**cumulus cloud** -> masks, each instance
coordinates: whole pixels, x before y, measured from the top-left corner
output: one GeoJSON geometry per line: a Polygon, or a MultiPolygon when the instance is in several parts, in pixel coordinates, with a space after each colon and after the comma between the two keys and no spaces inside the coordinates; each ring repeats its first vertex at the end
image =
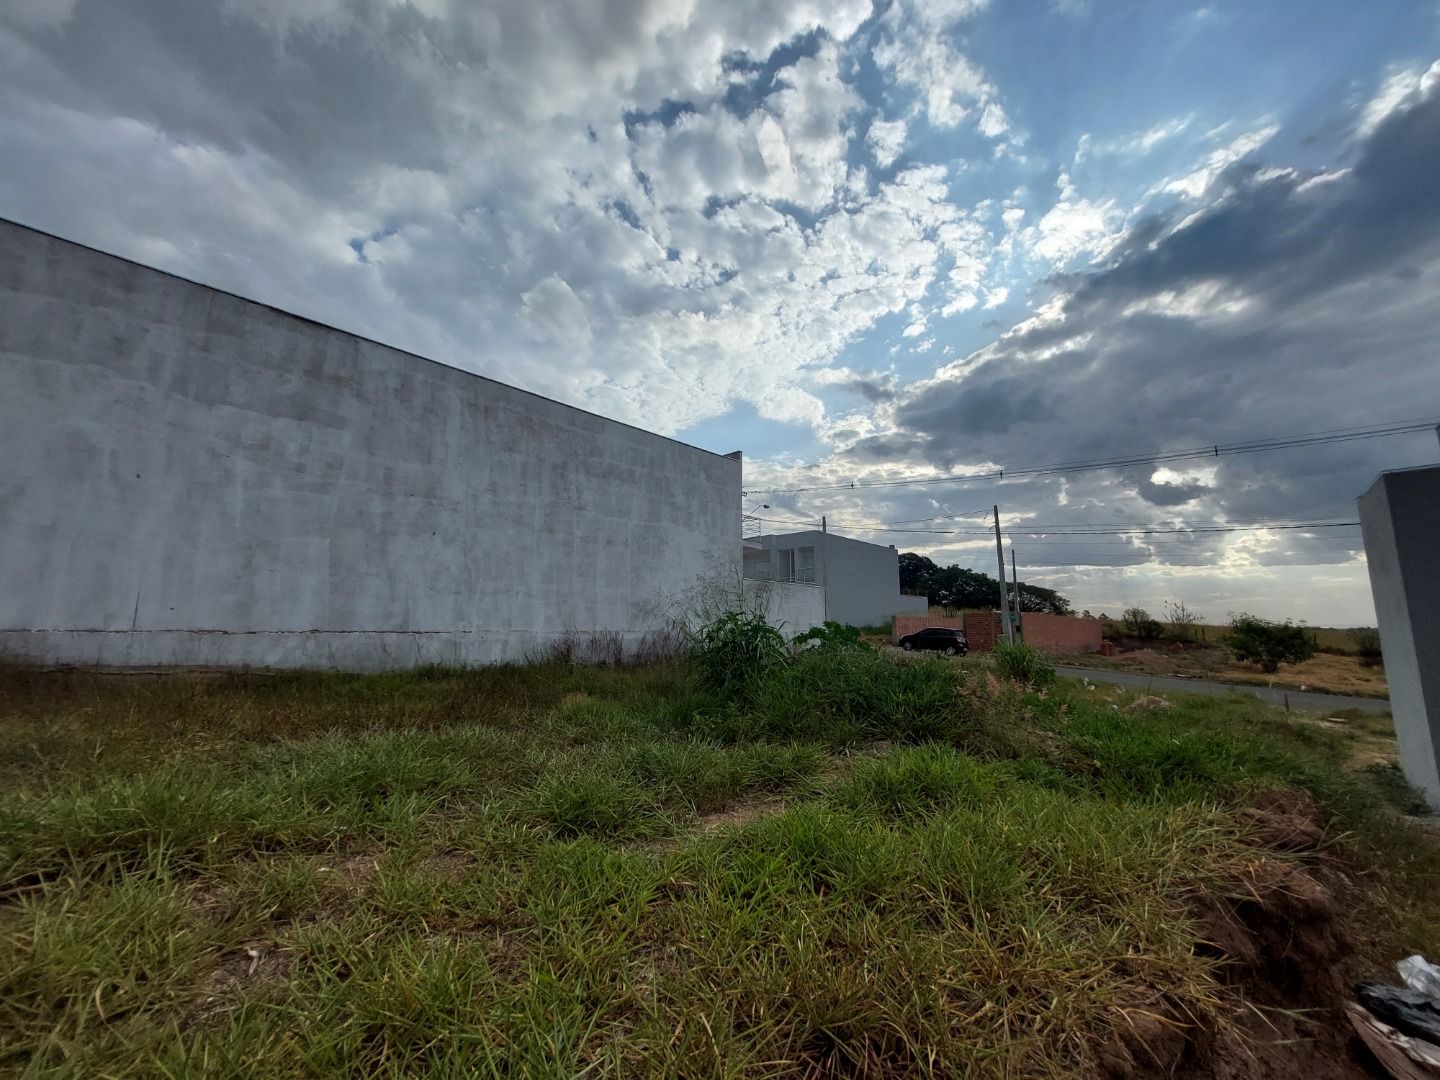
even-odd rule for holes
{"type": "MultiPolygon", "coordinates": [[[[632,422],[672,432],[748,398],[769,418],[823,425],[824,407],[803,385],[805,371],[828,363],[853,337],[921,299],[962,260],[984,260],[984,246],[948,199],[944,167],[908,168],[877,184],[852,160],[851,147],[865,137],[865,105],[846,72],[856,30],[872,15],[869,0],[683,6],[637,1],[508,3],[208,0],[163,11],[142,0],[81,0],[40,24],[29,7],[0,12],[0,144],[11,167],[0,178],[0,213],[632,422]]],[[[869,126],[876,154],[892,165],[905,136],[903,120],[869,126]]],[[[974,5],[920,4],[911,17],[949,21],[974,5]]]]}
{"type": "MultiPolygon", "coordinates": [[[[1233,163],[1206,186],[1203,206],[1182,204],[1171,217],[1144,216],[1120,236],[1102,265],[1057,279],[1054,299],[995,341],[903,389],[879,414],[882,422],[825,464],[828,477],[886,480],[926,473],[983,475],[997,467],[1141,455],[1138,466],[1026,480],[886,490],[866,501],[866,520],[915,518],[942,491],[950,501],[1001,502],[1011,528],[1033,530],[1016,537],[1023,559],[1051,585],[1101,588],[1078,567],[1147,567],[1190,596],[1223,594],[1216,567],[1268,594],[1304,566],[1343,566],[1329,586],[1351,599],[1356,623],[1368,618],[1358,532],[1354,527],[1213,535],[1184,533],[1185,523],[1353,520],[1355,498],[1382,468],[1435,460],[1434,434],[1216,459],[1181,473],[1142,460],[1171,449],[1440,413],[1433,345],[1440,331],[1433,281],[1440,270],[1440,94],[1432,87],[1409,98],[1352,147],[1353,166],[1331,173],[1233,163]],[[1182,530],[1124,536],[1068,537],[1062,527],[1084,522],[1182,530]]],[[[916,542],[984,566],[985,538],[914,536],[916,542]]],[[[821,505],[833,521],[845,523],[848,492],[795,496],[797,514],[821,505]]],[[[962,534],[974,527],[952,519],[937,526],[962,534]]]]}
{"type": "Polygon", "coordinates": [[[889,11],[889,29],[873,49],[873,59],[878,68],[890,76],[897,85],[918,95],[929,123],[940,128],[955,127],[973,116],[978,130],[987,137],[999,138],[1010,130],[1009,120],[999,100],[997,87],[987,78],[982,68],[955,43],[953,27],[986,5],[965,0],[957,2],[921,2],[917,0],[898,0],[889,11]]]}
{"type": "Polygon", "coordinates": [[[871,124],[867,134],[866,142],[880,167],[887,168],[894,162],[905,146],[908,126],[905,120],[877,120],[871,124]]]}
{"type": "Polygon", "coordinates": [[[1081,254],[1102,255],[1114,241],[1120,214],[1114,200],[1093,200],[1082,197],[1067,174],[1062,172],[1057,182],[1060,194],[1058,200],[1034,225],[1024,230],[1023,243],[1032,254],[1054,264],[1066,264],[1081,254]]]}

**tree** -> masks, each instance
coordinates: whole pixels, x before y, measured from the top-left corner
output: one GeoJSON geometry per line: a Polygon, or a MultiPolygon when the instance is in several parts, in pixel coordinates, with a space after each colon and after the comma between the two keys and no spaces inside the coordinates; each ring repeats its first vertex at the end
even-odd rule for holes
{"type": "Polygon", "coordinates": [[[1137,607],[1130,607],[1123,611],[1121,621],[1128,635],[1146,640],[1153,640],[1158,638],[1162,632],[1163,628],[1159,621],[1152,618],[1147,610],[1137,607]]]}
{"type": "Polygon", "coordinates": [[[1304,627],[1290,622],[1279,623],[1244,613],[1232,615],[1226,642],[1238,660],[1255,662],[1267,673],[1275,673],[1281,663],[1296,664],[1309,659],[1314,653],[1314,646],[1304,627]]]}
{"type": "Polygon", "coordinates": [[[1166,620],[1170,623],[1172,636],[1177,640],[1184,641],[1191,640],[1195,635],[1195,627],[1203,622],[1203,615],[1190,609],[1181,601],[1165,601],[1166,620]]]}
{"type": "Polygon", "coordinates": [[[1021,612],[1045,613],[1059,615],[1072,615],[1073,610],[1069,601],[1054,590],[1020,582],[1021,612]]]}
{"type": "Polygon", "coordinates": [[[938,569],[935,563],[930,558],[911,552],[906,552],[899,555],[899,574],[901,590],[913,594],[928,593],[931,577],[938,569]]]}
{"type": "MultiPolygon", "coordinates": [[[[1000,601],[1000,585],[996,578],[984,573],[954,565],[940,567],[930,558],[911,552],[899,555],[900,588],[913,594],[923,593],[933,605],[954,609],[996,609],[1000,601]]],[[[1022,583],[1020,587],[1022,612],[1048,613],[1065,615],[1072,613],[1069,601],[1054,590],[1022,583]]]]}

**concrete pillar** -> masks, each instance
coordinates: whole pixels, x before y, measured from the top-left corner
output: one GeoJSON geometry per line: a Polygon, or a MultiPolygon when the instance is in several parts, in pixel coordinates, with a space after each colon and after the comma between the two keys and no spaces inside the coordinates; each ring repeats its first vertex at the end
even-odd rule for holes
{"type": "Polygon", "coordinates": [[[1432,808],[1440,809],[1440,465],[1384,472],[1358,500],[1362,530],[1379,628],[1402,769],[1410,782],[1423,791],[1432,808]]]}

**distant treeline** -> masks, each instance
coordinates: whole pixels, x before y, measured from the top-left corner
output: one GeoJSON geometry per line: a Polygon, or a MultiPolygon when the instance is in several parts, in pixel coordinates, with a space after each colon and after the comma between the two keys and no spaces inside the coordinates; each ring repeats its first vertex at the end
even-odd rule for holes
{"type": "MultiPolygon", "coordinates": [[[[899,555],[900,583],[902,591],[915,595],[926,595],[932,605],[955,609],[997,609],[1000,602],[1000,587],[996,578],[984,573],[954,565],[941,567],[928,557],[908,552],[899,555]]],[[[1020,587],[1021,611],[1065,615],[1073,614],[1070,602],[1056,591],[1021,582],[1020,587]]]]}

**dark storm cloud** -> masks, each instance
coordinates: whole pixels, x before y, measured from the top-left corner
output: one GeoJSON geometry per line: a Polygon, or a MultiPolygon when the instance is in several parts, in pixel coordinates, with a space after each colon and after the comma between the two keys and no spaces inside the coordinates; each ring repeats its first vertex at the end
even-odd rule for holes
{"type": "Polygon", "coordinates": [[[1002,373],[964,394],[948,396],[930,395],[906,402],[899,412],[901,423],[929,434],[938,431],[964,432],[969,437],[1005,432],[1020,424],[1042,423],[1053,419],[1055,412],[1046,384],[1020,376],[1002,373]]]}
{"type": "Polygon", "coordinates": [[[1154,482],[1147,477],[1142,477],[1137,480],[1136,488],[1141,497],[1153,505],[1163,507],[1180,506],[1194,501],[1211,490],[1207,485],[1199,483],[1186,483],[1182,484],[1154,482]]]}
{"type": "Polygon", "coordinates": [[[841,384],[844,388],[857,393],[872,403],[879,403],[893,400],[897,394],[894,377],[884,379],[875,379],[857,378],[847,383],[841,384]]]}
{"type": "MultiPolygon", "coordinates": [[[[1247,165],[1218,177],[1200,211],[1144,219],[1121,241],[1107,265],[1060,281],[1062,318],[1034,320],[897,400],[894,432],[856,450],[873,461],[877,449],[918,440],[930,465],[947,468],[988,461],[1010,466],[1134,454],[1440,414],[1440,308],[1433,285],[1440,252],[1440,92],[1427,98],[1398,109],[1354,147],[1353,167],[1323,175],[1247,165]]],[[[1429,434],[1212,460],[1212,476],[1152,479],[1148,466],[1073,482],[1097,493],[1093,512],[1116,511],[1121,488],[1151,507],[1194,519],[1353,515],[1355,497],[1380,469],[1435,460],[1435,439],[1429,434]]],[[[1028,495],[1016,484],[1009,497],[1021,505],[1043,506],[1054,493],[1028,495]]],[[[1066,519],[1081,519],[1074,498],[1066,506],[1066,519]]],[[[1319,543],[1297,536],[1286,550],[1319,543]]],[[[1329,549],[1359,543],[1327,537],[1329,549]]]]}
{"type": "Polygon", "coordinates": [[[1218,280],[1267,298],[1274,305],[1295,303],[1355,281],[1389,273],[1440,237],[1440,95],[1392,114],[1360,147],[1358,159],[1348,174],[1329,183],[1296,173],[1270,174],[1254,165],[1235,166],[1219,179],[1216,204],[1198,220],[1157,242],[1151,236],[1128,245],[1129,255],[1121,263],[1085,279],[1071,301],[1077,311],[1093,304],[1104,306],[1120,298],[1218,280]]]}

